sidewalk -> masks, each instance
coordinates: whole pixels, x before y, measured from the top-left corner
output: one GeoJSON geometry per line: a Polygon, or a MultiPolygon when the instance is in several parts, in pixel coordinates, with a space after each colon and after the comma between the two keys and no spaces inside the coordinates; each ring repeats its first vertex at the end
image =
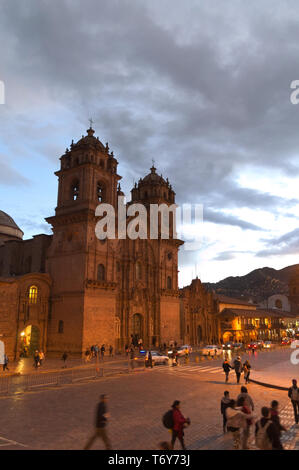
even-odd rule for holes
{"type": "MultiPolygon", "coordinates": [[[[36,374],[42,372],[52,372],[58,370],[60,371],[64,366],[64,362],[58,358],[46,358],[41,366],[36,369],[34,366],[34,361],[32,357],[27,358],[23,358],[19,360],[8,364],[9,370],[3,372],[2,368],[1,366],[0,373],[0,378],[9,376],[20,375],[36,374]]],[[[103,361],[100,357],[99,359],[93,358],[87,362],[84,358],[73,358],[67,359],[66,363],[67,369],[76,368],[88,367],[97,365],[101,366],[110,364],[112,366],[120,363],[124,363],[128,361],[128,360],[125,354],[111,357],[106,356],[103,361]]]]}

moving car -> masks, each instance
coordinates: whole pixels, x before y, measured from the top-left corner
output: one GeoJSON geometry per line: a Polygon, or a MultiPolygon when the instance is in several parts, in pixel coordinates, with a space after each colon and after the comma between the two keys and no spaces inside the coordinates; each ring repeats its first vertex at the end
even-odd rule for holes
{"type": "Polygon", "coordinates": [[[229,342],[222,344],[222,349],[225,350],[231,350],[233,346],[233,343],[232,342],[229,342]]]}
{"type": "Polygon", "coordinates": [[[265,341],[263,345],[264,348],[271,348],[273,345],[274,344],[270,341],[265,341]]]}
{"type": "Polygon", "coordinates": [[[207,345],[200,350],[200,351],[202,355],[209,356],[221,355],[223,351],[222,352],[222,348],[221,348],[216,345],[207,345]]]}
{"type": "MultiPolygon", "coordinates": [[[[154,365],[159,364],[163,364],[168,365],[169,363],[169,357],[157,351],[151,351],[152,359],[152,364],[154,365]]],[[[145,365],[148,366],[149,366],[148,357],[149,351],[147,351],[145,357],[145,365]]]]}
{"type": "MultiPolygon", "coordinates": [[[[189,345],[184,345],[177,348],[177,355],[180,357],[185,355],[185,350],[188,349],[189,353],[189,355],[192,351],[192,347],[189,345]]],[[[168,350],[168,355],[171,356],[174,348],[170,348],[172,349],[168,350]]]]}
{"type": "Polygon", "coordinates": [[[252,350],[256,350],[258,348],[258,344],[256,342],[252,342],[247,345],[247,349],[252,350]]]}
{"type": "Polygon", "coordinates": [[[233,348],[234,350],[238,350],[242,348],[243,348],[243,343],[233,343],[233,348]]]}
{"type": "Polygon", "coordinates": [[[291,344],[292,340],[289,338],[283,338],[281,341],[281,345],[287,345],[291,344]]]}

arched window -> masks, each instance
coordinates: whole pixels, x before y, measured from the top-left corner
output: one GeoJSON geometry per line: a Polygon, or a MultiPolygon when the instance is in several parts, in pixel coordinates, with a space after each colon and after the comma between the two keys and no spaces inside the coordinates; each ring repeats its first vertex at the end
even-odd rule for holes
{"type": "Polygon", "coordinates": [[[103,264],[99,264],[98,266],[97,279],[100,281],[104,281],[105,279],[105,266],[103,264]]]}
{"type": "Polygon", "coordinates": [[[58,329],[58,333],[63,333],[64,331],[64,321],[60,320],[59,322],[58,329]]]}
{"type": "Polygon", "coordinates": [[[167,278],[167,289],[172,289],[172,279],[169,275],[167,278]]]}
{"type": "Polygon", "coordinates": [[[137,262],[136,265],[136,279],[139,280],[141,279],[142,275],[141,267],[141,263],[139,262],[137,262]]]}
{"type": "Polygon", "coordinates": [[[71,196],[72,200],[76,201],[79,197],[79,181],[75,181],[72,185],[71,190],[71,196]]]}
{"type": "Polygon", "coordinates": [[[97,185],[97,198],[99,202],[104,202],[104,198],[105,194],[104,187],[102,183],[98,182],[97,185]]]}
{"type": "Polygon", "coordinates": [[[279,309],[282,309],[282,303],[280,299],[277,299],[275,302],[275,307],[279,309]]]}
{"type": "Polygon", "coordinates": [[[31,304],[35,304],[37,303],[38,289],[36,286],[30,286],[29,288],[28,295],[29,303],[31,304]]]}

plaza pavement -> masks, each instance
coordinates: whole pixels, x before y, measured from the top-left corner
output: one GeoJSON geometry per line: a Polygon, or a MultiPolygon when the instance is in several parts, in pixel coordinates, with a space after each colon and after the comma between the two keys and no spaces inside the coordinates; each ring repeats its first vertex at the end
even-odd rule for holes
{"type": "MultiPolygon", "coordinates": [[[[1,420],[0,449],[82,449],[93,428],[95,409],[100,393],[109,393],[109,410],[111,414],[108,430],[114,450],[127,449],[144,449],[157,450],[160,440],[170,440],[170,433],[163,427],[161,418],[175,399],[181,400],[183,415],[191,417],[191,426],[185,430],[186,447],[191,450],[202,449],[232,449],[231,435],[222,435],[222,418],[220,412],[220,401],[224,391],[229,390],[232,398],[236,398],[241,387],[235,383],[234,373],[231,373],[230,384],[224,384],[224,375],[221,368],[222,360],[212,360],[198,363],[194,361],[176,368],[160,366],[135,374],[104,378],[95,381],[17,395],[0,399],[1,420]]],[[[258,417],[262,406],[269,406],[273,399],[279,400],[282,422],[289,430],[283,437],[285,448],[299,449],[298,428],[294,426],[293,412],[286,391],[265,388],[252,383],[247,386],[255,403],[255,407],[258,417]]],[[[259,372],[272,366],[275,361],[278,372],[280,362],[286,362],[289,352],[288,350],[251,355],[250,361],[259,372]]],[[[103,442],[96,441],[93,449],[103,449],[103,442]]],[[[250,448],[254,448],[252,440],[250,448]]]]}

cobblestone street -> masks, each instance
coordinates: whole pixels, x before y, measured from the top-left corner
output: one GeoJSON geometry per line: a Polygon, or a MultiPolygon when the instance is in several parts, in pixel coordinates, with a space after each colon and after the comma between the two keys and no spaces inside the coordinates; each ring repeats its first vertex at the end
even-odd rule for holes
{"type": "MultiPolygon", "coordinates": [[[[187,449],[228,449],[232,447],[231,437],[222,435],[222,418],[220,412],[220,402],[224,390],[228,389],[232,398],[236,398],[242,384],[236,385],[233,372],[229,384],[224,384],[224,377],[221,367],[221,361],[215,360],[201,363],[191,362],[176,368],[160,366],[133,374],[100,379],[86,383],[62,386],[58,388],[31,392],[0,399],[1,420],[0,449],[82,449],[93,428],[95,407],[101,393],[108,393],[110,398],[109,409],[111,415],[108,430],[114,449],[157,449],[160,440],[170,440],[170,434],[162,425],[161,417],[175,399],[181,400],[183,415],[191,417],[191,426],[186,429],[185,436],[187,449]]],[[[252,383],[247,386],[254,401],[256,413],[260,416],[260,408],[265,405],[269,406],[272,399],[277,399],[280,404],[282,423],[289,429],[284,438],[285,448],[298,448],[297,428],[294,424],[293,412],[290,406],[286,391],[270,389],[252,383]]],[[[285,362],[288,352],[260,354],[256,361],[261,371],[263,362],[267,368],[279,359],[285,362]]],[[[99,440],[94,446],[95,449],[104,448],[99,440]]]]}

